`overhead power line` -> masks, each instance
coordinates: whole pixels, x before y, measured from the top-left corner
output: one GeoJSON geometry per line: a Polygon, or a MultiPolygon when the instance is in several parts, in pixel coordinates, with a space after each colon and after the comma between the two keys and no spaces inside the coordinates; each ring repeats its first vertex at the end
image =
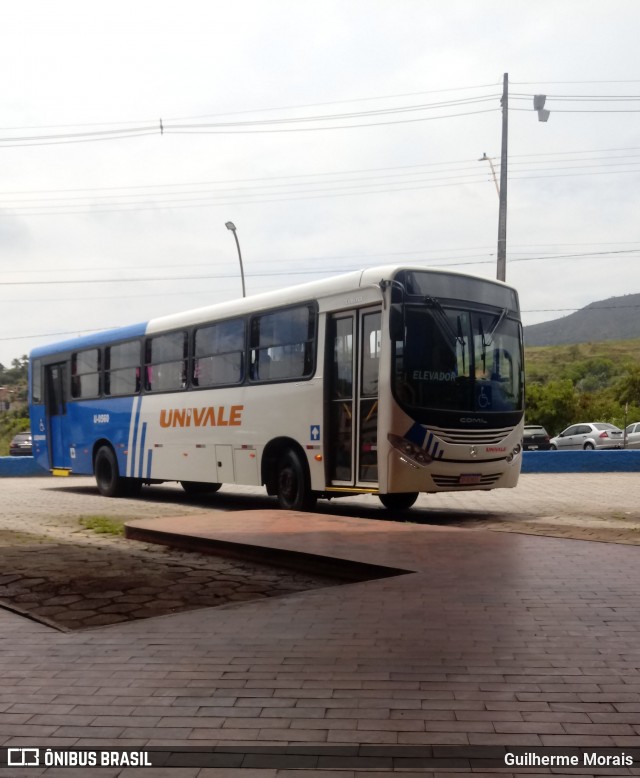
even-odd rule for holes
{"type": "MultiPolygon", "coordinates": [[[[217,280],[229,278],[233,279],[237,278],[237,273],[210,274],[201,275],[150,276],[127,278],[120,276],[116,278],[88,278],[67,280],[56,278],[50,280],[0,281],[0,287],[57,285],[100,284],[122,283],[126,284],[168,282],[191,280],[217,280]]],[[[562,254],[540,254],[536,256],[526,256],[510,257],[510,263],[548,260],[603,257],[640,256],[640,248],[589,252],[581,252],[562,254]]],[[[333,275],[360,268],[355,266],[350,268],[323,268],[321,272],[316,269],[292,269],[269,271],[248,272],[247,275],[254,278],[279,277],[295,275],[333,275]]],[[[457,257],[445,263],[429,261],[431,267],[454,267],[472,265],[486,264],[494,261],[493,257],[484,260],[460,261],[457,257]]]]}
{"type": "MultiPolygon", "coordinates": [[[[283,111],[298,111],[311,108],[395,99],[418,95],[492,88],[497,84],[407,93],[377,97],[304,104],[296,106],[277,107],[186,117],[133,121],[67,124],[32,125],[27,127],[0,128],[4,131],[26,130],[29,134],[0,137],[0,147],[81,143],[130,138],[151,135],[176,134],[236,134],[309,132],[333,129],[350,129],[453,118],[497,111],[500,93],[489,93],[436,102],[411,105],[398,105],[366,110],[313,115],[292,115],[276,118],[257,118],[248,120],[204,121],[223,117],[262,114],[283,111]],[[433,115],[424,115],[401,119],[381,120],[386,117],[476,106],[490,101],[497,104],[492,108],[433,115]],[[47,129],[65,129],[70,131],[51,134],[41,132],[47,129]]],[[[552,94],[545,97],[551,101],[605,103],[638,103],[640,95],[604,95],[552,94]]],[[[565,108],[553,106],[554,112],[575,113],[634,113],[640,110],[626,107],[616,108],[565,108]]],[[[534,96],[524,93],[511,93],[511,100],[529,100],[534,96]]],[[[637,83],[630,81],[601,83],[637,83]]],[[[509,110],[531,110],[513,107],[509,110]]]]}
{"type": "MultiPolygon", "coordinates": [[[[373,168],[364,168],[235,179],[226,179],[103,187],[30,190],[14,190],[0,193],[0,217],[65,215],[186,208],[281,202],[292,200],[392,193],[432,188],[484,184],[491,180],[486,172],[478,166],[476,158],[373,168]]],[[[516,155],[511,159],[512,181],[531,179],[639,173],[640,153],[640,146],[606,149],[576,150],[543,154],[516,155]]]]}
{"type": "Polygon", "coordinates": [[[497,94],[485,94],[478,96],[428,103],[384,107],[376,109],[313,115],[293,115],[277,118],[257,118],[252,120],[220,121],[215,122],[189,119],[169,120],[158,119],[136,125],[125,121],[120,127],[108,122],[104,125],[88,125],[94,127],[102,127],[106,129],[80,129],[81,124],[75,132],[46,133],[36,132],[19,135],[0,136],[0,146],[45,145],[64,143],[87,142],[152,134],[216,133],[233,134],[287,132],[303,132],[333,129],[344,129],[442,119],[498,110],[493,108],[442,113],[453,109],[471,107],[496,101],[497,94]],[[409,118],[385,118],[417,113],[425,114],[409,118]]]}
{"type": "MultiPolygon", "coordinates": [[[[198,115],[175,117],[168,117],[167,121],[194,121],[200,119],[266,113],[289,110],[295,110],[336,105],[413,97],[429,94],[440,94],[449,92],[472,91],[476,89],[496,88],[499,83],[495,83],[417,91],[328,101],[280,106],[263,107],[198,115]]],[[[0,127],[0,131],[36,129],[42,130],[47,129],[94,126],[154,124],[157,126],[157,118],[149,118],[144,120],[128,120],[101,122],[56,124],[0,127]]]]}

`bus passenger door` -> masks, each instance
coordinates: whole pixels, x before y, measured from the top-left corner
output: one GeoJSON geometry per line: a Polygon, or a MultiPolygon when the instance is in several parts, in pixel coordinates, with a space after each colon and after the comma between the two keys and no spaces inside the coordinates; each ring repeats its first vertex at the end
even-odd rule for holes
{"type": "Polygon", "coordinates": [[[360,337],[358,399],[358,483],[365,485],[378,483],[377,435],[378,431],[378,389],[381,335],[381,312],[378,310],[362,312],[360,316],[360,337]]]}
{"type": "Polygon", "coordinates": [[[48,431],[49,461],[51,469],[70,469],[71,464],[69,447],[68,443],[66,389],[66,363],[45,366],[45,384],[46,388],[45,403],[48,431]]]}
{"type": "Polygon", "coordinates": [[[328,448],[330,455],[329,475],[330,485],[337,487],[356,487],[375,488],[378,480],[377,448],[378,392],[378,373],[380,342],[381,314],[379,309],[340,313],[330,317],[329,337],[327,341],[329,370],[328,393],[330,438],[328,448]]]}

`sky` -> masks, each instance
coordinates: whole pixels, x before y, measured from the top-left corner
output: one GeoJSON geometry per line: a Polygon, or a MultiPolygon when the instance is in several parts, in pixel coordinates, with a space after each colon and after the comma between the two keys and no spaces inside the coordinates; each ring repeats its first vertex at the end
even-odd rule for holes
{"type": "Polygon", "coordinates": [[[594,301],[640,291],[640,71],[637,54],[640,4],[628,0],[568,0],[303,0],[180,0],[114,0],[101,4],[77,0],[4,2],[0,32],[0,361],[6,367],[35,346],[242,296],[236,243],[224,223],[234,221],[242,252],[248,295],[370,266],[392,263],[431,265],[495,279],[499,200],[491,167],[500,175],[503,76],[508,73],[507,282],[518,289],[525,324],[560,318],[594,301]],[[545,94],[548,122],[540,122],[532,100],[545,94]]]}

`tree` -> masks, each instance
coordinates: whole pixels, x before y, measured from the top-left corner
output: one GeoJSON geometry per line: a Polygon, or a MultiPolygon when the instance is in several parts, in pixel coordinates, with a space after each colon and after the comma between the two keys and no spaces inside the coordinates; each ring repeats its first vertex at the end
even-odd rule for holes
{"type": "Polygon", "coordinates": [[[543,425],[552,435],[560,431],[575,421],[576,416],[579,406],[579,397],[570,379],[550,381],[546,385],[534,384],[527,387],[526,418],[527,423],[543,425]]]}
{"type": "Polygon", "coordinates": [[[640,367],[635,366],[628,369],[627,373],[617,380],[615,387],[615,392],[618,399],[622,404],[627,403],[630,405],[640,406],[640,367]]]}

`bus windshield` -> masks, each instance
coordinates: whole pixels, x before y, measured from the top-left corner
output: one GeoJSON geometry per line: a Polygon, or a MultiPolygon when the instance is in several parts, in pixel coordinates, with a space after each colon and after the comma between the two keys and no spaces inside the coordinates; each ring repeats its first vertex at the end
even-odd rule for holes
{"type": "Polygon", "coordinates": [[[510,317],[507,309],[477,310],[456,305],[442,305],[437,299],[426,297],[421,304],[406,304],[403,311],[402,339],[394,340],[394,366],[393,375],[394,393],[401,404],[410,408],[468,412],[513,412],[523,409],[523,391],[520,322],[510,317]]]}

